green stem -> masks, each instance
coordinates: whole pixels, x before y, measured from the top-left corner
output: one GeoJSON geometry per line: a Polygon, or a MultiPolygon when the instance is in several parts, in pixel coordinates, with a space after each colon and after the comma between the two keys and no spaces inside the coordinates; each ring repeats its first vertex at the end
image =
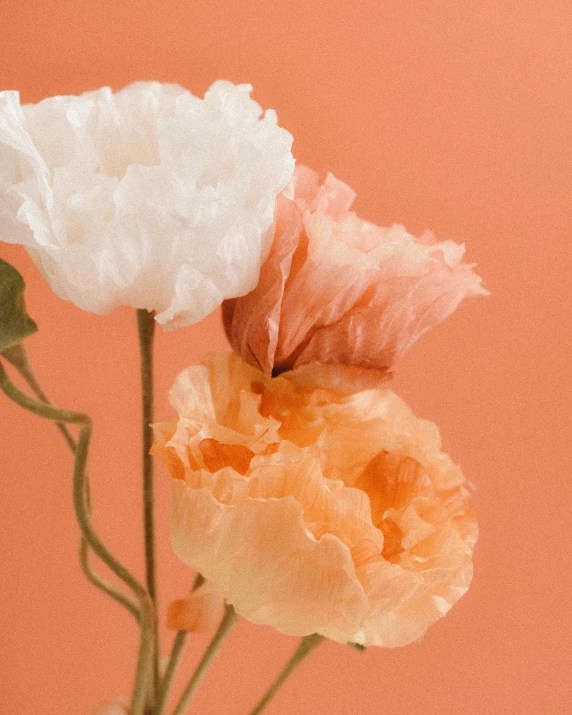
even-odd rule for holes
{"type": "Polygon", "coordinates": [[[161,681],[158,696],[156,707],[156,715],[163,715],[167,699],[185,643],[187,636],[187,631],[178,631],[175,638],[165,673],[161,681]]]}
{"type": "MultiPolygon", "coordinates": [[[[89,561],[88,544],[82,535],[80,549],[80,563],[85,576],[94,585],[124,606],[139,620],[140,616],[138,607],[130,598],[108,581],[97,574],[93,569],[89,561]]],[[[38,382],[23,343],[19,343],[4,351],[3,355],[18,371],[40,401],[51,406],[51,401],[38,382]]],[[[64,422],[55,422],[62,435],[71,451],[75,456],[76,446],[76,441],[64,422]]],[[[89,481],[86,473],[86,495],[87,507],[89,510],[89,481]]]]}
{"type": "Polygon", "coordinates": [[[139,623],[141,618],[140,610],[134,601],[113,584],[99,575],[91,566],[89,559],[89,549],[87,541],[82,537],[80,545],[80,563],[85,576],[92,584],[108,595],[126,608],[135,618],[139,623]]]}
{"type": "Polygon", "coordinates": [[[141,639],[133,694],[130,711],[131,715],[144,715],[148,689],[149,678],[152,674],[154,647],[153,635],[154,621],[154,610],[153,605],[146,591],[139,583],[111,554],[102,543],[92,527],[86,505],[85,494],[85,467],[91,434],[91,420],[81,427],[76,453],[74,472],[74,485],[73,492],[76,515],[82,531],[89,545],[102,560],[130,586],[139,600],[140,610],[141,639]]]}
{"type": "Polygon", "coordinates": [[[143,459],[144,519],[145,535],[145,551],[147,586],[151,598],[155,603],[156,597],[155,555],[154,548],[154,512],[153,489],[153,460],[150,452],[153,442],[153,434],[151,426],[153,419],[153,342],[155,322],[154,313],[139,309],[137,313],[140,346],[141,372],[143,459]]]}
{"type": "MultiPolygon", "coordinates": [[[[158,698],[156,709],[156,715],[162,715],[180,657],[184,647],[188,633],[182,630],[177,632],[173,645],[172,651],[169,659],[165,673],[160,683],[158,698]]],[[[205,581],[204,577],[199,573],[197,573],[192,587],[193,591],[200,587],[205,581]]]]}
{"type": "Polygon", "coordinates": [[[297,649],[282,671],[269,689],[253,710],[248,715],[259,715],[276,694],[282,685],[288,677],[313,649],[317,647],[324,639],[324,636],[313,634],[302,639],[297,649]]]}
{"type": "Polygon", "coordinates": [[[0,362],[0,388],[6,395],[10,399],[24,409],[37,415],[48,419],[55,422],[65,422],[75,424],[86,424],[90,423],[90,418],[86,415],[82,413],[74,411],[60,409],[46,403],[37,401],[21,392],[10,380],[2,364],[0,362]]]}
{"type": "Polygon", "coordinates": [[[92,429],[91,419],[83,413],[60,409],[33,399],[21,392],[9,379],[0,362],[0,388],[10,399],[23,408],[39,416],[55,421],[80,425],[80,434],[75,450],[75,456],[73,486],[73,498],[76,515],[83,536],[89,545],[99,557],[134,593],[139,601],[141,618],[141,641],[133,697],[131,707],[131,715],[143,715],[147,696],[147,683],[152,672],[154,648],[153,634],[154,630],[154,607],[145,589],[117,559],[111,554],[101,541],[92,527],[86,501],[86,473],[85,469],[92,429]]]}
{"type": "Polygon", "coordinates": [[[178,704],[173,712],[173,715],[184,715],[187,708],[191,703],[196,693],[214,660],[217,656],[225,639],[239,619],[232,606],[227,604],[223,618],[219,627],[191,678],[178,704]]]}
{"type": "Polygon", "coordinates": [[[155,325],[154,313],[143,309],[137,309],[137,316],[140,353],[142,409],[143,489],[144,501],[144,532],[146,576],[147,590],[154,608],[153,624],[153,642],[154,646],[153,665],[152,691],[150,695],[150,707],[154,705],[155,696],[159,685],[159,647],[157,614],[157,598],[155,552],[154,482],[153,458],[150,452],[153,442],[153,435],[152,426],[154,415],[153,374],[153,345],[155,325]]]}
{"type": "MultiPolygon", "coordinates": [[[[18,343],[3,352],[3,355],[18,371],[39,400],[47,404],[51,404],[51,402],[39,383],[29,360],[23,343],[18,343]]],[[[56,422],[56,425],[62,434],[71,451],[75,454],[76,444],[75,440],[65,424],[62,422],[56,422]]]]}

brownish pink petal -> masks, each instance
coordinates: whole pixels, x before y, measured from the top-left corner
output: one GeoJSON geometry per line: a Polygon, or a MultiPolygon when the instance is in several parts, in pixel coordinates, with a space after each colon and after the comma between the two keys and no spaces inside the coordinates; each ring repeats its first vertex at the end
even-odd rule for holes
{"type": "Polygon", "coordinates": [[[316,173],[304,167],[297,167],[291,184],[278,201],[275,235],[270,256],[262,266],[259,285],[251,294],[224,303],[225,330],[233,347],[243,358],[269,375],[313,362],[346,364],[389,371],[397,359],[425,332],[451,314],[465,297],[486,294],[472,265],[462,263],[464,247],[451,241],[438,242],[429,231],[415,239],[401,226],[382,228],[361,219],[350,210],[355,195],[349,187],[329,173],[321,187],[316,173]]]}
{"type": "Polygon", "coordinates": [[[298,244],[302,223],[301,216],[294,203],[279,195],[277,203],[278,208],[275,232],[279,239],[273,242],[271,252],[265,263],[257,287],[239,302],[232,300],[223,302],[223,320],[229,339],[239,354],[243,355],[249,363],[263,370],[266,374],[270,374],[273,367],[278,338],[281,307],[285,284],[290,271],[292,256],[298,244]]]}

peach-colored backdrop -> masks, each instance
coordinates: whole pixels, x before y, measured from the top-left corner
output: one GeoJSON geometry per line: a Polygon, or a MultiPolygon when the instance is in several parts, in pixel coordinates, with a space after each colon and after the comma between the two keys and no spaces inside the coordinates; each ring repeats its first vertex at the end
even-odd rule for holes
{"type": "MultiPolygon", "coordinates": [[[[393,651],[373,649],[362,655],[334,643],[320,647],[282,690],[268,714],[459,715],[559,715],[572,711],[570,517],[572,498],[570,460],[572,199],[572,4],[553,0],[192,0],[0,0],[0,89],[21,89],[24,101],[145,79],[178,82],[201,94],[216,77],[253,83],[255,100],[278,111],[280,123],[294,133],[296,158],[324,172],[329,169],[358,191],[357,211],[377,223],[403,222],[414,233],[431,227],[440,238],[464,241],[492,296],[467,303],[453,318],[424,338],[399,365],[393,386],[419,414],[439,423],[447,448],[476,486],[474,504],[481,526],[473,584],[467,596],[416,645],[393,651]]],[[[71,504],[71,458],[53,426],[23,412],[0,396],[0,644],[0,712],[16,715],[80,715],[111,695],[129,692],[137,633],[130,617],[86,583],[77,564],[78,533],[71,504]]],[[[15,264],[28,279],[28,307],[41,329],[27,344],[42,383],[58,404],[89,411],[96,423],[91,462],[97,523],[110,545],[141,572],[139,472],[139,407],[135,318],[126,308],[106,318],[84,313],[54,297],[21,248],[0,245],[0,255],[15,264]]],[[[237,715],[248,711],[296,644],[294,640],[243,622],[235,631],[197,699],[195,712],[205,715],[237,715]]],[[[157,415],[170,415],[165,393],[176,373],[208,350],[227,349],[218,314],[196,326],[157,336],[157,415]]],[[[157,488],[161,603],[183,594],[190,576],[170,552],[168,533],[168,479],[160,469],[157,488]]],[[[207,641],[196,636],[184,666],[189,670],[207,641]]],[[[165,652],[172,635],[163,633],[165,652]]]]}

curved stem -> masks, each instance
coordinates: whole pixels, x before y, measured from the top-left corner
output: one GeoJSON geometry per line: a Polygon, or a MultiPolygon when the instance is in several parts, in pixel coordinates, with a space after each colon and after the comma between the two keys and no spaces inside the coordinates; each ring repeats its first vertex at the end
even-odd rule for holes
{"type": "Polygon", "coordinates": [[[191,703],[196,693],[208,671],[212,663],[218,655],[224,641],[240,617],[235,612],[233,607],[227,604],[225,610],[225,614],[218,629],[204,654],[173,713],[173,715],[184,715],[187,708],[191,703]]]}
{"type": "MultiPolygon", "coordinates": [[[[18,371],[39,400],[47,404],[51,404],[51,401],[41,387],[37,379],[28,357],[23,343],[18,343],[3,352],[3,355],[18,371]]],[[[71,451],[75,453],[76,446],[76,442],[64,422],[56,422],[56,425],[62,434],[71,451]]]]}
{"type": "Polygon", "coordinates": [[[141,638],[134,690],[131,706],[131,715],[144,715],[148,689],[149,678],[152,674],[154,647],[153,637],[154,619],[154,607],[146,591],[130,573],[116,560],[102,543],[92,527],[86,505],[85,494],[85,468],[91,435],[91,420],[82,425],[76,452],[76,458],[74,468],[74,477],[73,492],[76,515],[81,529],[88,543],[101,559],[131,587],[139,600],[141,617],[140,621],[141,629],[141,638]]]}
{"type": "MultiPolygon", "coordinates": [[[[113,598],[129,610],[139,622],[140,613],[136,604],[125,594],[111,583],[96,573],[89,562],[89,549],[85,539],[82,535],[80,547],[80,563],[85,576],[92,584],[113,598]]],[[[18,371],[39,400],[46,404],[51,405],[51,401],[38,382],[23,343],[19,343],[4,351],[3,355],[18,371]]],[[[75,454],[76,448],[76,441],[64,422],[55,422],[72,453],[75,454]]],[[[87,507],[89,510],[89,484],[86,472],[86,497],[87,507]]]]}
{"type": "Polygon", "coordinates": [[[155,527],[154,504],[154,470],[153,458],[150,452],[153,442],[152,424],[154,415],[153,372],[153,345],[155,325],[155,313],[142,309],[137,309],[137,316],[140,353],[141,375],[142,415],[142,441],[144,516],[145,561],[147,590],[154,608],[153,641],[154,645],[152,691],[150,695],[150,705],[154,705],[154,698],[159,686],[159,641],[158,637],[156,572],[155,561],[155,527]]]}
{"type": "Polygon", "coordinates": [[[82,537],[80,545],[80,562],[82,570],[88,581],[122,605],[133,615],[138,622],[140,622],[141,616],[140,611],[135,602],[113,584],[99,575],[91,566],[89,559],[89,547],[87,541],[82,537]]]}
{"type": "Polygon", "coordinates": [[[287,678],[312,650],[318,646],[324,639],[324,636],[313,634],[302,639],[297,649],[282,671],[269,689],[253,710],[248,715],[258,715],[266,706],[271,701],[287,678]]]}
{"type": "Polygon", "coordinates": [[[147,696],[147,685],[152,672],[154,650],[154,607],[145,589],[119,561],[105,547],[92,527],[86,501],[86,475],[85,468],[91,435],[91,419],[83,413],[60,409],[33,399],[21,392],[9,379],[0,362],[0,389],[15,403],[33,413],[56,422],[74,423],[81,426],[79,438],[75,450],[75,456],[73,486],[73,498],[76,515],[82,534],[89,545],[107,566],[131,589],[139,600],[141,619],[141,641],[131,711],[131,715],[143,715],[147,696]]]}
{"type": "Polygon", "coordinates": [[[59,409],[43,402],[39,402],[21,392],[11,381],[1,363],[0,364],[0,388],[6,395],[10,399],[21,407],[37,415],[48,419],[55,422],[64,422],[76,424],[87,424],[91,422],[90,418],[86,415],[82,413],[74,411],[59,409]]]}

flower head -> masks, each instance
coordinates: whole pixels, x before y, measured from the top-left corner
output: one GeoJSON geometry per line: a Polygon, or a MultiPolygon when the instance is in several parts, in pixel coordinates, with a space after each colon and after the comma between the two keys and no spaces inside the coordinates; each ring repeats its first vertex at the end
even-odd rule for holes
{"type": "Polygon", "coordinates": [[[34,105],[20,105],[18,92],[0,92],[0,240],[24,244],[57,295],[95,313],[107,313],[122,305],[157,311],[157,320],[170,328],[195,322],[214,310],[224,299],[241,295],[256,287],[260,265],[269,252],[276,197],[292,175],[291,134],[277,126],[274,112],[265,112],[250,97],[251,86],[218,81],[199,99],[180,86],[153,82],[138,82],[114,94],[108,87],[76,96],[56,96],[34,105]]]}
{"type": "Polygon", "coordinates": [[[240,614],[253,622],[270,625],[287,634],[303,636],[317,632],[337,641],[396,647],[416,640],[466,592],[472,576],[471,556],[477,533],[476,522],[467,507],[468,494],[461,471],[442,450],[437,426],[414,416],[399,396],[381,386],[365,388],[367,377],[356,387],[357,374],[377,372],[344,366],[309,365],[271,379],[233,354],[206,357],[200,366],[188,368],[176,379],[169,398],[179,414],[178,421],[156,425],[154,452],[168,464],[174,483],[171,522],[172,546],[181,560],[204,575],[240,614]]]}
{"type": "Polygon", "coordinates": [[[253,365],[270,374],[312,362],[349,364],[385,370],[425,332],[452,314],[464,297],[486,293],[471,265],[461,263],[465,247],[450,241],[438,242],[429,231],[416,239],[399,224],[383,229],[363,220],[349,210],[356,196],[349,187],[331,175],[320,185],[316,173],[305,167],[297,167],[290,187],[279,197],[274,241],[271,253],[261,269],[260,282],[252,293],[224,303],[225,328],[233,348],[253,365]]]}

